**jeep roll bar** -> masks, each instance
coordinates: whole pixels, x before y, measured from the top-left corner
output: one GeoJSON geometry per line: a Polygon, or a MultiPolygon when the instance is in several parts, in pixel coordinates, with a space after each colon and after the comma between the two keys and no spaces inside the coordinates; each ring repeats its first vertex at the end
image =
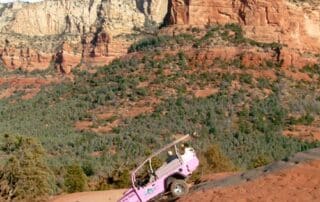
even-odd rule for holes
{"type": "Polygon", "coordinates": [[[188,140],[190,137],[190,135],[188,134],[169,144],[164,147],[148,157],[144,162],[133,171],[131,177],[133,189],[137,189],[137,187],[135,183],[136,181],[136,173],[147,163],[149,163],[150,171],[153,172],[154,172],[152,166],[152,161],[151,163],[152,158],[153,158],[161,153],[166,150],[174,146],[175,148],[175,152],[177,155],[180,161],[181,161],[181,157],[178,151],[178,149],[176,145],[180,143],[181,142],[188,140]]]}

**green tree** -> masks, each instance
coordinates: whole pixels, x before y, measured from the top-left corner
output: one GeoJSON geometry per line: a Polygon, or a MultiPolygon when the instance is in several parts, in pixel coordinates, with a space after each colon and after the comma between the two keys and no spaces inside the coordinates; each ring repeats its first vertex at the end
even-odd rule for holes
{"type": "Polygon", "coordinates": [[[55,180],[53,175],[46,163],[45,156],[45,152],[40,144],[33,138],[18,136],[5,135],[3,144],[1,150],[7,153],[9,157],[3,168],[0,172],[0,196],[9,201],[40,201],[45,200],[51,194],[53,194],[55,187],[55,180]]]}
{"type": "Polygon", "coordinates": [[[65,182],[64,183],[66,187],[66,190],[71,193],[75,192],[79,192],[84,191],[87,187],[87,178],[83,170],[79,165],[75,164],[67,167],[67,172],[64,178],[65,182]]]}

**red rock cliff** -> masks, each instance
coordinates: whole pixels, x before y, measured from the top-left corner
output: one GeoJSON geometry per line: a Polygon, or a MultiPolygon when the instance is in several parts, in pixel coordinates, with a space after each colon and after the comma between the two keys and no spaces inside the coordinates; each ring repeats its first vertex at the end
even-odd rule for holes
{"type": "Polygon", "coordinates": [[[320,8],[318,5],[302,4],[295,4],[285,0],[172,0],[170,7],[170,14],[168,19],[170,24],[182,25],[201,26],[216,23],[222,24],[229,23],[238,23],[242,25],[248,37],[259,41],[268,42],[280,42],[286,44],[291,48],[303,51],[318,52],[320,49],[320,8]]]}

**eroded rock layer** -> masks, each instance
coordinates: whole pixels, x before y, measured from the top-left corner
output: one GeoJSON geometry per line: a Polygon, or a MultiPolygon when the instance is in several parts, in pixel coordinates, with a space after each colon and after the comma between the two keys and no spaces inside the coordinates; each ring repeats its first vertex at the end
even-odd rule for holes
{"type": "Polygon", "coordinates": [[[172,0],[170,7],[170,17],[167,19],[169,24],[201,26],[217,23],[221,24],[232,23],[238,23],[242,25],[248,37],[259,41],[268,42],[280,42],[286,44],[291,48],[303,51],[318,52],[320,49],[320,9],[319,5],[304,3],[297,4],[286,0],[172,0]]]}
{"type": "Polygon", "coordinates": [[[23,69],[28,70],[45,69],[52,65],[66,73],[70,72],[72,68],[82,63],[88,66],[95,66],[107,64],[115,58],[127,53],[127,49],[136,38],[128,36],[138,29],[142,29],[155,23],[159,25],[164,23],[176,26],[203,26],[214,24],[239,23],[243,28],[247,37],[263,42],[278,42],[287,45],[287,50],[281,53],[293,59],[285,64],[289,64],[296,60],[294,55],[309,53],[318,53],[320,49],[320,8],[319,4],[298,3],[287,0],[148,0],[46,0],[38,3],[26,3],[18,2],[6,4],[0,4],[0,64],[10,69],[23,69]]]}
{"type": "Polygon", "coordinates": [[[100,65],[107,64],[117,56],[125,54],[129,43],[133,39],[127,39],[124,34],[131,34],[135,29],[144,27],[146,23],[151,22],[162,23],[167,11],[168,0],[157,0],[153,1],[145,0],[111,0],[107,1],[103,0],[47,0],[42,2],[29,4],[27,3],[18,2],[7,4],[1,4],[0,11],[0,60],[2,64],[8,68],[13,69],[19,68],[28,70],[41,69],[46,69],[52,63],[63,72],[69,73],[71,68],[82,62],[88,63],[90,65],[100,65]]]}

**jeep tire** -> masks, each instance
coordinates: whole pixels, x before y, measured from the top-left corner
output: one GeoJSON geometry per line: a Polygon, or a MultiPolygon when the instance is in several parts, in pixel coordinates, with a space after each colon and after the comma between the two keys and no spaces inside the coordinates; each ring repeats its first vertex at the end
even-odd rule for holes
{"type": "Polygon", "coordinates": [[[174,198],[179,197],[186,195],[189,191],[189,188],[187,184],[184,180],[179,180],[175,179],[171,184],[170,187],[170,191],[172,195],[174,198]]]}

